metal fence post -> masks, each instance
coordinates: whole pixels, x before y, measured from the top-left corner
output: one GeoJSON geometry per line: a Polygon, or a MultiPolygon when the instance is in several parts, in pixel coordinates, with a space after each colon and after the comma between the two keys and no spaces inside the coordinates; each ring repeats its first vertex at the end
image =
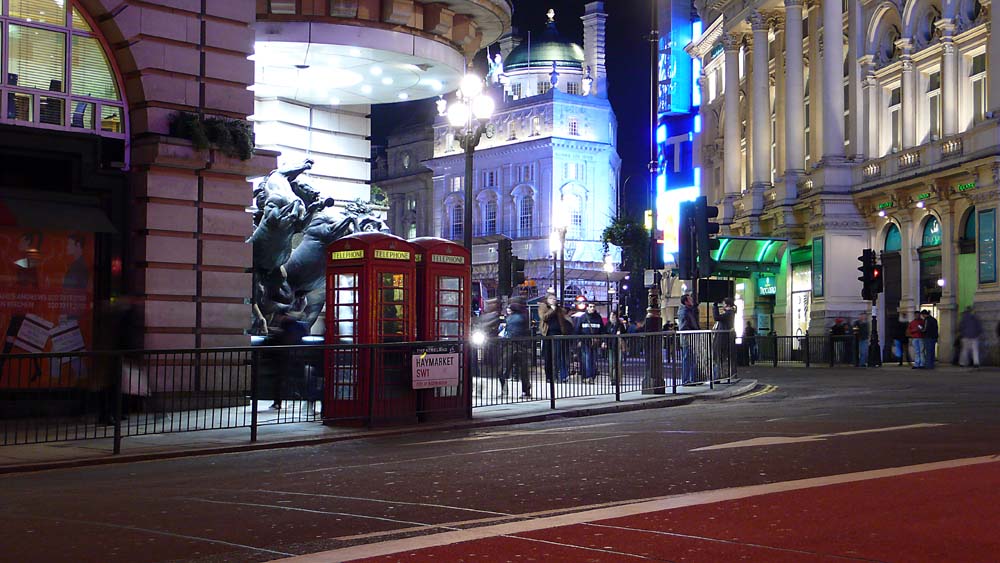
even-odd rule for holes
{"type": "Polygon", "coordinates": [[[778,342],[779,342],[777,334],[775,334],[771,337],[772,343],[771,348],[773,356],[773,367],[777,368],[779,363],[778,356],[779,353],[778,348],[778,342]]]}
{"type": "MultiPolygon", "coordinates": [[[[122,420],[122,383],[123,369],[125,365],[122,353],[116,353],[111,363],[112,367],[111,380],[111,387],[113,395],[112,400],[112,405],[114,416],[114,425],[113,454],[120,454],[121,450],[122,432],[121,424],[122,420]]],[[[131,378],[131,372],[128,377],[131,378]]]]}
{"type": "Polygon", "coordinates": [[[622,359],[622,346],[621,337],[618,333],[613,336],[613,368],[615,375],[615,393],[616,401],[621,401],[621,383],[624,376],[624,367],[622,359]]]}
{"type": "MultiPolygon", "coordinates": [[[[551,336],[546,336],[542,338],[548,338],[550,343],[549,350],[551,358],[551,363],[552,367],[551,376],[548,381],[550,394],[550,408],[554,410],[556,407],[556,387],[555,383],[558,376],[559,370],[556,361],[556,356],[557,356],[555,348],[558,344],[558,341],[551,336]]],[[[547,358],[543,358],[543,362],[547,360],[547,358]]]]}
{"type": "Polygon", "coordinates": [[[259,351],[255,350],[251,352],[251,370],[250,393],[251,417],[250,442],[253,443],[257,441],[258,423],[258,412],[257,405],[259,389],[258,390],[259,378],[259,351]]]}
{"type": "MultiPolygon", "coordinates": [[[[375,409],[376,379],[381,383],[381,378],[376,378],[376,374],[380,366],[376,366],[376,359],[377,355],[375,346],[368,346],[369,362],[369,372],[367,375],[369,379],[367,387],[368,391],[368,413],[366,426],[370,429],[373,428],[375,420],[374,413],[375,409]]],[[[359,376],[363,375],[359,373],[359,376]]]]}
{"type": "Polygon", "coordinates": [[[811,361],[810,340],[808,334],[802,337],[804,344],[805,363],[806,367],[810,367],[811,361]]]}
{"type": "Polygon", "coordinates": [[[835,337],[831,336],[830,335],[829,339],[829,361],[830,367],[834,367],[835,363],[835,354],[836,348],[835,337]]]}

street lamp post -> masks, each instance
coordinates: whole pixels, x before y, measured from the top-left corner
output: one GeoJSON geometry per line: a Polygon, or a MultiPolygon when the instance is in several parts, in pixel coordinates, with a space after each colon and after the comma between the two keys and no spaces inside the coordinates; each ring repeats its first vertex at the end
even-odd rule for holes
{"type": "Polygon", "coordinates": [[[610,275],[614,270],[614,266],[610,255],[605,255],[603,268],[606,274],[606,288],[607,310],[608,319],[609,317],[612,310],[610,275]]]}
{"type": "Polygon", "coordinates": [[[569,213],[564,200],[561,197],[558,204],[553,210],[552,217],[554,233],[558,238],[559,262],[559,284],[558,295],[560,304],[564,304],[565,299],[564,295],[566,282],[565,275],[565,247],[568,225],[570,220],[569,213]]]}
{"type": "Polygon", "coordinates": [[[495,108],[495,103],[491,97],[483,92],[483,80],[474,74],[466,74],[461,81],[456,101],[450,104],[442,98],[437,101],[437,108],[440,115],[446,115],[450,125],[454,128],[456,137],[465,153],[463,237],[463,245],[471,254],[473,234],[473,198],[474,152],[485,132],[490,137],[488,130],[489,120],[495,108]]]}

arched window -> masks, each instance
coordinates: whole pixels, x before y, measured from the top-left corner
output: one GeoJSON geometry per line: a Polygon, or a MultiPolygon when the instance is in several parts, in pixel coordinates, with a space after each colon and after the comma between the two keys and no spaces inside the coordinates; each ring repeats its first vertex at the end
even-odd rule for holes
{"type": "Polygon", "coordinates": [[[901,236],[899,228],[894,224],[892,224],[886,234],[884,248],[884,252],[897,252],[901,250],[901,236]]]}
{"type": "Polygon", "coordinates": [[[976,241],[976,230],[975,219],[976,211],[975,207],[971,207],[967,213],[964,220],[961,239],[971,241],[976,241]]]}
{"type": "Polygon", "coordinates": [[[497,225],[498,207],[496,199],[490,199],[485,203],[484,226],[484,234],[496,234],[497,230],[497,225]]]}
{"type": "Polygon", "coordinates": [[[939,221],[935,217],[931,216],[927,221],[924,226],[922,238],[922,247],[927,247],[940,246],[941,242],[941,229],[939,221]]]}
{"type": "Polygon", "coordinates": [[[568,207],[570,220],[569,227],[570,236],[574,238],[581,238],[583,234],[583,210],[582,197],[575,195],[569,195],[565,197],[565,203],[568,207]]]}
{"type": "Polygon", "coordinates": [[[450,211],[450,238],[454,240],[464,237],[464,206],[460,203],[456,203],[451,206],[450,211]]]}
{"type": "Polygon", "coordinates": [[[406,239],[412,239],[417,237],[417,225],[415,220],[411,220],[407,228],[407,232],[406,239]]]}
{"type": "Polygon", "coordinates": [[[534,198],[530,195],[525,195],[518,201],[518,237],[525,237],[531,236],[534,218],[533,207],[534,209],[534,198]]]}
{"type": "Polygon", "coordinates": [[[7,7],[0,15],[0,29],[4,36],[2,100],[3,110],[0,121],[23,125],[89,131],[105,136],[124,138],[126,131],[125,107],[118,80],[99,37],[78,8],[65,0],[20,0],[3,3],[7,7]]]}

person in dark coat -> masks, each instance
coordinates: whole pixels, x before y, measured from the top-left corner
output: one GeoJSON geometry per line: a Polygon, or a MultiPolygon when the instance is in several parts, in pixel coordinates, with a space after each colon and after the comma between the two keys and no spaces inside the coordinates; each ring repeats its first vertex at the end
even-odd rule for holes
{"type": "Polygon", "coordinates": [[[618,371],[622,360],[621,355],[620,335],[626,333],[627,329],[625,325],[619,317],[616,312],[612,311],[606,324],[604,329],[604,333],[616,337],[609,339],[607,350],[610,368],[611,383],[617,383],[619,374],[618,371]]]}
{"type": "MultiPolygon", "coordinates": [[[[517,377],[521,383],[522,399],[531,399],[531,383],[528,365],[530,352],[530,342],[508,342],[506,347],[508,354],[504,376],[501,380],[504,394],[506,391],[506,382],[508,378],[517,377]]],[[[504,338],[509,339],[521,338],[530,336],[530,332],[526,305],[519,299],[515,298],[510,303],[507,310],[506,323],[504,338]]]]}
{"type": "Polygon", "coordinates": [[[923,346],[925,357],[925,369],[933,369],[935,365],[936,344],[939,337],[939,330],[938,321],[930,314],[930,310],[921,310],[921,316],[924,322],[923,339],[923,346]]]}
{"type": "Polygon", "coordinates": [[[585,313],[574,318],[574,333],[582,337],[580,342],[581,350],[581,376],[583,381],[591,384],[595,383],[597,365],[597,358],[602,342],[599,338],[585,338],[588,336],[599,335],[604,332],[604,325],[602,317],[596,310],[595,304],[589,302],[586,307],[585,313]]]}
{"type": "MultiPolygon", "coordinates": [[[[697,359],[693,348],[697,335],[690,335],[680,334],[682,373],[682,385],[690,385],[695,384],[697,359]]],[[[679,313],[679,332],[700,330],[700,324],[697,313],[697,306],[691,294],[686,294],[681,297],[681,307],[679,313]]]]}
{"type": "MultiPolygon", "coordinates": [[[[559,305],[554,293],[549,293],[543,302],[539,304],[538,312],[540,320],[540,331],[543,336],[555,336],[572,334],[572,326],[567,317],[566,309],[559,305]]],[[[547,382],[551,382],[554,374],[558,377],[558,381],[564,383],[568,381],[568,356],[566,348],[567,341],[561,340],[543,339],[543,345],[542,349],[545,360],[545,372],[547,382]]]]}
{"type": "MultiPolygon", "coordinates": [[[[731,356],[731,346],[733,342],[732,334],[715,333],[711,338],[713,344],[712,348],[713,352],[713,374],[715,378],[719,377],[721,367],[728,364],[731,356]]],[[[713,304],[713,317],[715,321],[714,330],[733,333],[737,308],[733,298],[726,297],[720,310],[719,303],[713,304]]]]}
{"type": "MultiPolygon", "coordinates": [[[[277,360],[272,385],[272,397],[273,401],[269,409],[279,411],[282,407],[285,382],[291,382],[303,375],[302,351],[296,350],[287,350],[275,354],[277,360]]],[[[279,346],[300,346],[303,342],[303,338],[309,333],[304,324],[288,315],[282,315],[278,320],[277,332],[272,336],[271,344],[279,346]]]]}

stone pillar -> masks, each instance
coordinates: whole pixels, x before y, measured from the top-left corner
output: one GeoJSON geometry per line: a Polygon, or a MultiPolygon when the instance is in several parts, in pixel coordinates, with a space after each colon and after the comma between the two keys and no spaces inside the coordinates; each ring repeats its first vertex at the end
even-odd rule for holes
{"type": "MultiPolygon", "coordinates": [[[[989,69],[996,69],[1000,63],[1000,29],[997,34],[992,33],[992,23],[993,17],[992,0],[980,0],[981,6],[989,12],[986,19],[987,37],[987,61],[989,69]]],[[[1000,78],[992,74],[988,77],[987,84],[987,111],[993,112],[994,116],[1000,116],[1000,78]]]]}
{"type": "Polygon", "coordinates": [[[938,357],[936,361],[945,364],[949,363],[953,349],[953,336],[956,332],[957,320],[957,292],[958,288],[957,271],[957,257],[959,252],[956,233],[959,219],[955,215],[955,211],[952,200],[945,200],[936,209],[939,213],[941,231],[942,277],[945,281],[942,291],[941,299],[938,305],[939,336],[938,343],[938,357]]]}
{"type": "Polygon", "coordinates": [[[859,157],[865,153],[865,147],[863,137],[863,131],[868,128],[867,122],[863,121],[863,100],[862,87],[864,79],[861,68],[857,63],[860,55],[864,53],[865,30],[867,27],[864,23],[860,0],[848,0],[846,31],[848,35],[847,51],[848,71],[848,97],[845,102],[849,116],[845,132],[848,142],[848,156],[859,157]]]}
{"type": "MultiPolygon", "coordinates": [[[[585,13],[581,18],[583,23],[584,33],[585,68],[590,66],[593,80],[591,95],[607,98],[606,42],[606,22],[608,15],[604,12],[604,1],[593,1],[586,4],[585,13]]],[[[582,70],[587,73],[587,68],[582,70]]]]}
{"type": "Polygon", "coordinates": [[[861,154],[868,158],[876,158],[880,156],[879,145],[879,131],[882,120],[878,110],[879,106],[879,84],[874,72],[874,62],[871,54],[861,58],[861,65],[863,80],[860,107],[862,122],[865,126],[859,128],[858,141],[861,154]]]}
{"type": "Polygon", "coordinates": [[[752,100],[753,142],[752,151],[753,171],[751,187],[757,189],[771,186],[771,112],[769,78],[769,21],[761,12],[755,12],[750,18],[753,34],[753,46],[752,50],[753,66],[751,78],[752,88],[752,100]]]}
{"type": "Polygon", "coordinates": [[[844,145],[845,135],[844,126],[843,71],[844,49],[842,35],[842,6],[840,1],[822,1],[823,27],[823,52],[822,71],[824,79],[824,86],[822,90],[823,108],[823,158],[841,159],[845,156],[844,145]]]}
{"type": "Polygon", "coordinates": [[[820,160],[823,148],[822,123],[824,106],[821,102],[824,83],[822,68],[823,46],[820,36],[821,11],[818,5],[818,0],[806,0],[806,6],[808,10],[808,49],[804,52],[808,54],[809,85],[808,90],[810,101],[810,110],[807,118],[810,124],[809,147],[810,167],[815,166],[820,160]]]}
{"type": "Polygon", "coordinates": [[[741,34],[725,34],[723,38],[725,53],[725,91],[724,108],[725,112],[724,123],[724,194],[729,195],[735,195],[740,193],[741,154],[740,143],[741,138],[739,66],[739,49],[742,38],[741,34]]]}
{"type": "Polygon", "coordinates": [[[901,240],[900,258],[901,266],[901,297],[899,310],[907,315],[907,320],[912,320],[912,315],[919,305],[919,256],[914,244],[916,236],[913,231],[919,227],[921,221],[914,215],[919,211],[923,215],[923,210],[914,209],[909,213],[900,213],[898,217],[901,240]]]}
{"type": "Polygon", "coordinates": [[[958,134],[958,90],[960,85],[958,75],[958,57],[954,39],[955,26],[952,20],[940,20],[935,24],[941,31],[942,58],[941,67],[941,114],[942,136],[946,137],[958,134]]]}
{"type": "Polygon", "coordinates": [[[784,15],[772,14],[769,19],[774,30],[776,50],[775,65],[775,92],[774,111],[776,119],[774,133],[776,137],[774,144],[776,148],[772,165],[777,174],[781,174],[787,168],[783,151],[786,144],[786,128],[785,117],[787,109],[785,96],[786,87],[785,57],[781,55],[785,47],[784,15]]]}
{"type": "Polygon", "coordinates": [[[901,134],[902,148],[907,149],[916,146],[916,118],[918,106],[918,99],[916,73],[912,58],[912,42],[907,39],[900,39],[895,43],[901,52],[900,58],[902,66],[901,86],[902,94],[901,110],[902,128],[901,134]]]}
{"type": "Polygon", "coordinates": [[[785,0],[786,29],[785,34],[786,54],[785,67],[786,71],[785,84],[785,142],[783,146],[785,150],[785,172],[787,185],[795,186],[796,176],[804,171],[804,150],[805,146],[804,127],[804,66],[802,44],[802,0],[785,0]]]}

